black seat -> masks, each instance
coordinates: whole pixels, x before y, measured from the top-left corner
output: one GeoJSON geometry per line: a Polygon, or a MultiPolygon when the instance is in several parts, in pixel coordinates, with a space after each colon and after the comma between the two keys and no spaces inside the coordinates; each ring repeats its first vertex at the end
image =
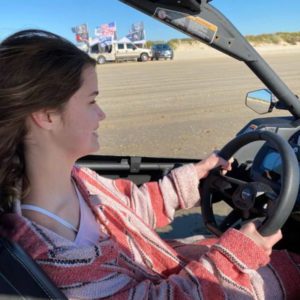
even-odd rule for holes
{"type": "Polygon", "coordinates": [[[24,251],[20,246],[3,238],[0,238],[0,298],[5,299],[67,299],[65,295],[55,286],[43,271],[24,251]]]}

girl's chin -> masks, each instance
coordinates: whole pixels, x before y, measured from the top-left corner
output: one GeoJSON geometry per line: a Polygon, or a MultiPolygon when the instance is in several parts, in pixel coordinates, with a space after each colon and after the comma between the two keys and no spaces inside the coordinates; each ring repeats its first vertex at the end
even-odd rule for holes
{"type": "Polygon", "coordinates": [[[100,146],[98,142],[99,141],[95,142],[87,149],[85,150],[87,151],[81,151],[81,153],[78,153],[78,159],[88,155],[99,153],[97,152],[100,150],[100,146]]]}

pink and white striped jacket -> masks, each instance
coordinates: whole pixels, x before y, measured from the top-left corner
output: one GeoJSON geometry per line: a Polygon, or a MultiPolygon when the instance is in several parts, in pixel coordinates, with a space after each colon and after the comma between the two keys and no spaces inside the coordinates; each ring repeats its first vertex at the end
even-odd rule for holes
{"type": "Polygon", "coordinates": [[[269,261],[263,250],[251,240],[235,229],[227,231],[220,239],[207,239],[191,244],[169,243],[161,239],[153,229],[165,225],[172,221],[176,209],[193,207],[199,199],[197,175],[193,165],[188,165],[172,171],[170,175],[157,182],[151,182],[138,187],[128,180],[113,180],[101,177],[91,170],[74,167],[72,174],[84,198],[92,209],[99,223],[99,230],[107,234],[100,236],[99,242],[93,246],[78,247],[74,243],[39,225],[21,216],[20,211],[6,215],[1,218],[1,226],[7,228],[6,234],[21,245],[44,270],[54,282],[70,299],[98,299],[110,297],[114,299],[184,299],[300,299],[300,289],[299,256],[280,251],[275,253],[271,264],[265,267],[269,261]],[[282,264],[288,264],[289,270],[282,264]]]}

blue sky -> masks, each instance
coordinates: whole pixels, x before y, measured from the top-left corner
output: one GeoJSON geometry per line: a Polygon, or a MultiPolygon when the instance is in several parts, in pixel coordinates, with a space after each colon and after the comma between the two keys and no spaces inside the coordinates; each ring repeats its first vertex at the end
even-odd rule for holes
{"type": "MultiPolygon", "coordinates": [[[[173,29],[168,27],[153,19],[116,0],[0,0],[0,40],[6,36],[18,30],[32,28],[37,28],[52,31],[65,37],[75,42],[74,35],[71,31],[71,27],[84,23],[88,23],[90,35],[93,35],[94,28],[104,23],[115,21],[117,25],[118,34],[118,38],[121,38],[127,34],[132,23],[143,21],[145,26],[147,40],[168,40],[174,38],[182,38],[187,36],[173,29]]],[[[300,31],[300,0],[291,0],[287,1],[277,0],[213,0],[211,3],[225,14],[239,29],[244,34],[250,34],[271,33],[281,31],[293,32],[300,31]]]]}

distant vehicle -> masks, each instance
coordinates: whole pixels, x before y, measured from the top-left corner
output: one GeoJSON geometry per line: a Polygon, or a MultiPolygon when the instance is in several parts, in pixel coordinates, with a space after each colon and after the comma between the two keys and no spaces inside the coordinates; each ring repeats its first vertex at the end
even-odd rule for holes
{"type": "Polygon", "coordinates": [[[89,53],[91,57],[95,58],[98,64],[104,64],[107,62],[111,62],[116,61],[114,62],[134,60],[145,62],[152,58],[152,53],[151,49],[145,48],[139,48],[134,44],[130,42],[115,42],[111,45],[107,46],[106,45],[104,49],[97,44],[91,47],[89,53]]]}
{"type": "Polygon", "coordinates": [[[172,60],[174,57],[174,52],[172,48],[167,44],[156,44],[152,46],[152,56],[153,54],[152,60],[154,59],[159,60],[160,58],[167,59],[169,59],[168,58],[172,60]]]}

